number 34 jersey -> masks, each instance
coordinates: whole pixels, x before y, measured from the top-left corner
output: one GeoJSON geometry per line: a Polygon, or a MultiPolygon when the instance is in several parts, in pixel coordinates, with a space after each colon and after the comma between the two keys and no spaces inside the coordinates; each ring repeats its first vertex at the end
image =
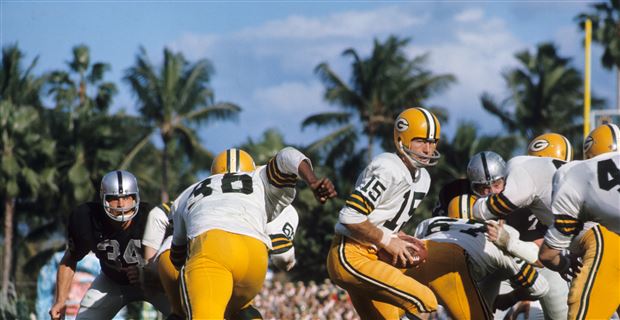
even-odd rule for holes
{"type": "Polygon", "coordinates": [[[578,234],[583,227],[583,222],[590,221],[598,222],[620,236],[620,153],[614,152],[603,154],[585,161],[575,161],[561,168],[554,177],[554,187],[552,209],[555,219],[553,227],[548,230],[545,240],[552,247],[560,249],[568,247],[572,237],[578,234]]]}
{"type": "Polygon", "coordinates": [[[355,189],[347,199],[345,205],[339,215],[339,221],[336,225],[336,233],[351,237],[344,224],[354,224],[361,223],[368,219],[373,225],[396,234],[413,214],[415,209],[420,203],[429,190],[431,179],[425,168],[417,169],[415,178],[399,157],[393,153],[384,153],[375,157],[358,178],[355,189]]]}
{"type": "Polygon", "coordinates": [[[173,221],[174,225],[173,238],[173,245],[184,245],[189,240],[207,231],[214,229],[250,236],[260,240],[271,250],[271,240],[266,231],[266,224],[273,219],[287,206],[292,202],[295,196],[295,187],[298,175],[297,171],[300,163],[305,160],[310,161],[296,149],[288,147],[283,149],[264,166],[259,167],[252,172],[244,172],[213,175],[187,188],[177,199],[173,205],[173,221]]]}

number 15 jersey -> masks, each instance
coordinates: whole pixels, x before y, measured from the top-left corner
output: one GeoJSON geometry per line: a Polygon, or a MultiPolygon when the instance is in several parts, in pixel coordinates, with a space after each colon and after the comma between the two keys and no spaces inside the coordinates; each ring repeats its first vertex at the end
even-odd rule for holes
{"type": "Polygon", "coordinates": [[[345,205],[339,215],[339,221],[336,225],[336,233],[351,237],[347,228],[342,224],[356,224],[369,220],[373,225],[393,233],[397,233],[413,214],[415,210],[429,190],[431,179],[425,168],[418,168],[414,177],[401,159],[395,153],[384,153],[375,157],[358,178],[355,189],[347,199],[345,205]]]}
{"type": "Polygon", "coordinates": [[[271,240],[266,231],[266,224],[277,216],[286,206],[290,205],[295,196],[295,187],[298,176],[298,168],[301,161],[308,160],[302,153],[290,146],[282,150],[264,166],[259,167],[252,172],[244,172],[214,175],[187,188],[173,204],[173,221],[174,225],[173,238],[173,245],[185,245],[187,241],[209,230],[218,229],[233,233],[246,235],[262,241],[271,250],[271,240]]]}

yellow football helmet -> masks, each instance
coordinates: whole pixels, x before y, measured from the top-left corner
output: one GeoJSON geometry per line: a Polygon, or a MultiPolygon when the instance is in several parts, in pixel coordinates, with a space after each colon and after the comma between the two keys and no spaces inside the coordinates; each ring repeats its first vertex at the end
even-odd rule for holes
{"type": "Polygon", "coordinates": [[[477,199],[476,195],[467,194],[463,194],[453,198],[449,203],[447,215],[451,218],[460,219],[474,219],[473,214],[473,208],[474,204],[477,199]]]}
{"type": "Polygon", "coordinates": [[[400,113],[396,119],[394,126],[394,142],[397,152],[405,156],[411,164],[417,167],[423,167],[435,165],[440,157],[439,151],[435,150],[433,154],[429,156],[414,151],[409,148],[410,143],[413,139],[418,138],[433,142],[438,142],[440,135],[440,123],[434,114],[424,108],[417,107],[407,109],[400,113]]]}
{"type": "Polygon", "coordinates": [[[616,124],[608,123],[600,126],[591,131],[585,140],[583,150],[585,159],[589,159],[598,155],[609,152],[618,152],[620,143],[620,129],[616,124]]]}
{"type": "Polygon", "coordinates": [[[256,166],[252,157],[246,152],[242,150],[233,148],[223,151],[214,158],[211,168],[211,174],[231,173],[240,172],[250,172],[255,170],[256,166]]]}
{"type": "Polygon", "coordinates": [[[528,155],[542,157],[551,157],[566,162],[572,161],[573,157],[573,152],[571,144],[567,138],[562,135],[555,133],[546,133],[541,135],[540,135],[533,139],[528,146],[528,155]]]}

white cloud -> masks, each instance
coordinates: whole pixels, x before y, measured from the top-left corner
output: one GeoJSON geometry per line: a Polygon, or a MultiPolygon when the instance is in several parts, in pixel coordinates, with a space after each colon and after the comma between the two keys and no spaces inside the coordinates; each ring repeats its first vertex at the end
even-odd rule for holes
{"type": "MultiPolygon", "coordinates": [[[[495,119],[482,109],[479,98],[483,92],[488,92],[500,99],[504,98],[506,94],[505,83],[501,75],[506,69],[516,65],[514,53],[525,46],[505,26],[504,21],[494,18],[467,30],[463,30],[454,25],[454,38],[447,38],[442,42],[434,45],[413,47],[409,49],[409,54],[413,56],[426,52],[430,53],[429,68],[436,73],[451,73],[457,78],[457,83],[449,88],[445,93],[434,98],[432,102],[448,108],[453,119],[458,120],[468,119],[480,124],[491,122],[492,129],[497,129],[499,124],[495,119]]],[[[450,126],[457,124],[453,121],[450,126]]]]}
{"type": "Polygon", "coordinates": [[[484,15],[484,11],[481,9],[477,8],[473,8],[471,9],[467,9],[459,13],[454,16],[454,20],[458,22],[473,22],[480,21],[484,15]]]}
{"type": "Polygon", "coordinates": [[[214,49],[219,39],[218,35],[208,34],[197,34],[187,33],[182,35],[179,39],[175,40],[168,45],[173,51],[180,51],[184,53],[186,57],[193,60],[203,58],[209,55],[214,49]]]}
{"type": "Polygon", "coordinates": [[[314,81],[309,83],[293,82],[287,82],[264,88],[259,88],[254,91],[252,95],[252,99],[259,108],[262,107],[266,109],[287,113],[300,113],[300,110],[304,110],[306,114],[315,113],[324,108],[325,104],[322,98],[324,87],[318,82],[314,81]]]}
{"type": "Polygon", "coordinates": [[[321,18],[298,16],[290,16],[284,19],[271,21],[261,26],[240,31],[238,35],[244,38],[291,39],[297,40],[304,39],[317,39],[337,37],[367,37],[371,34],[396,32],[414,25],[422,23],[425,19],[414,16],[398,7],[384,7],[373,11],[350,11],[333,14],[321,18]]]}

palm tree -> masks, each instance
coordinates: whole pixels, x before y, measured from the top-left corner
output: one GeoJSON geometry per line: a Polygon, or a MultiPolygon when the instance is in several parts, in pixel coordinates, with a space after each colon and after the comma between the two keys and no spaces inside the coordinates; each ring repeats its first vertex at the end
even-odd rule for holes
{"type": "Polygon", "coordinates": [[[13,263],[13,251],[14,219],[17,199],[36,198],[41,189],[53,190],[57,187],[54,183],[55,169],[46,164],[52,163],[55,144],[46,133],[46,128],[41,123],[39,115],[40,110],[39,92],[45,79],[33,75],[32,71],[36,64],[36,57],[25,71],[21,68],[23,54],[15,45],[3,48],[2,57],[2,69],[0,69],[0,159],[2,164],[0,172],[0,198],[4,199],[4,235],[2,285],[2,300],[6,302],[13,263]]]}
{"type": "Polygon", "coordinates": [[[343,56],[352,57],[352,75],[349,85],[333,71],[327,63],[321,63],[314,69],[326,87],[324,98],[330,103],[338,106],[343,110],[338,112],[326,112],[310,116],[303,121],[302,128],[312,125],[321,126],[339,126],[332,133],[310,145],[310,150],[322,150],[326,152],[326,164],[332,165],[346,155],[353,153],[361,132],[368,140],[365,154],[368,162],[372,157],[376,138],[385,146],[391,146],[393,119],[406,107],[423,105],[430,96],[443,90],[454,81],[454,76],[445,74],[437,75],[424,68],[428,55],[422,55],[409,60],[404,51],[410,39],[400,39],[391,35],[384,43],[374,40],[374,47],[370,57],[363,60],[355,49],[350,48],[344,51],[343,56]]]}
{"type": "MultiPolygon", "coordinates": [[[[483,108],[500,119],[509,132],[516,132],[528,141],[540,134],[551,131],[565,135],[570,140],[576,142],[580,141],[581,133],[583,94],[582,77],[579,71],[570,65],[570,58],[565,58],[558,55],[555,45],[551,43],[542,43],[537,46],[536,52],[532,54],[527,49],[514,55],[521,65],[502,74],[511,94],[499,103],[489,94],[484,92],[481,96],[481,101],[483,108]]],[[[602,105],[603,101],[593,95],[592,102],[593,108],[602,105]]]]}
{"type": "Polygon", "coordinates": [[[89,47],[82,45],[78,45],[72,48],[72,59],[67,62],[68,70],[58,70],[50,72],[48,76],[48,93],[53,99],[55,103],[54,110],[47,110],[47,120],[59,144],[57,166],[62,173],[60,183],[64,191],[72,191],[61,194],[61,202],[64,213],[76,203],[91,199],[96,192],[98,179],[107,171],[115,167],[121,161],[117,159],[115,164],[113,158],[121,158],[123,142],[127,140],[126,136],[113,138],[119,131],[114,130],[109,126],[113,126],[120,120],[110,118],[107,112],[117,91],[115,84],[103,80],[105,73],[111,69],[107,63],[98,62],[91,64],[89,47]]]}
{"type": "Polygon", "coordinates": [[[601,2],[590,5],[594,12],[579,14],[576,18],[582,30],[585,30],[585,20],[589,18],[592,22],[592,39],[600,44],[604,47],[604,51],[600,61],[606,69],[611,70],[615,67],[617,80],[616,87],[616,100],[617,108],[620,109],[620,1],[616,0],[611,0],[608,2],[601,2]]]}
{"type": "Polygon", "coordinates": [[[201,147],[195,130],[192,125],[201,124],[214,119],[230,119],[237,115],[241,108],[235,104],[224,102],[214,103],[214,92],[209,88],[208,84],[213,73],[213,68],[208,60],[202,59],[194,63],[189,63],[181,53],[173,53],[168,49],[164,49],[164,59],[162,67],[158,70],[150,61],[144,48],[140,48],[134,66],[127,70],[124,78],[130,85],[139,103],[139,110],[150,129],[135,146],[122,163],[121,167],[127,167],[156,132],[158,132],[163,145],[161,164],[161,195],[162,201],[168,201],[169,165],[171,154],[169,146],[173,141],[177,141],[186,154],[190,156],[195,153],[209,153],[201,147]]]}

